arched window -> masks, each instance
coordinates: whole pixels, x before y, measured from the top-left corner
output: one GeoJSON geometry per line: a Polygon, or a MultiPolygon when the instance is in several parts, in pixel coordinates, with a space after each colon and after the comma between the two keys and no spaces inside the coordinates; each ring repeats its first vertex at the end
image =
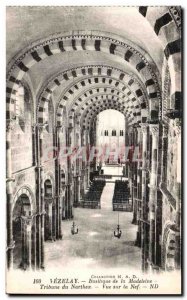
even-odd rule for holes
{"type": "Polygon", "coordinates": [[[120,136],[123,136],[123,130],[120,130],[120,136]]]}
{"type": "Polygon", "coordinates": [[[65,174],[63,170],[61,170],[61,187],[64,187],[65,183],[65,174]]]}
{"type": "Polygon", "coordinates": [[[52,185],[50,180],[46,180],[44,185],[45,197],[52,197],[52,185]]]}
{"type": "Polygon", "coordinates": [[[116,136],[116,130],[112,130],[112,136],[116,136]]]}
{"type": "Polygon", "coordinates": [[[108,130],[105,130],[104,135],[107,136],[108,136],[108,130]]]}

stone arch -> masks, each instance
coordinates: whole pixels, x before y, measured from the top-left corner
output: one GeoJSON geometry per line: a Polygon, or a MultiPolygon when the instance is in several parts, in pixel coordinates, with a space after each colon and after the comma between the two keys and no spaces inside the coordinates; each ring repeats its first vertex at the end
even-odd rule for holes
{"type": "MultiPolygon", "coordinates": [[[[87,103],[86,101],[88,101],[88,97],[91,98],[89,97],[97,96],[97,97],[101,96],[102,99],[108,92],[108,97],[112,92],[113,96],[117,96],[123,98],[127,97],[116,88],[112,88],[108,87],[107,91],[104,90],[104,88],[94,88],[89,90],[89,89],[83,92],[81,97],[77,96],[76,98],[79,103],[85,101],[87,103]]],[[[61,126],[61,120],[62,116],[60,111],[61,111],[62,108],[60,104],[59,105],[59,109],[57,109],[57,125],[61,126]]],[[[137,99],[132,96],[126,96],[130,99],[132,99],[132,102],[135,102],[136,100],[137,99]]],[[[85,107],[82,107],[82,110],[85,110],[86,106],[89,104],[85,104],[85,107]]],[[[140,107],[137,103],[137,109],[141,110],[140,109],[140,107]]],[[[74,113],[74,109],[72,109],[71,112],[74,113]]],[[[78,104],[75,107],[79,108],[78,104]]],[[[134,107],[134,104],[132,104],[132,108],[134,107]]],[[[92,105],[96,105],[96,103],[95,103],[92,105]]],[[[128,102],[128,99],[125,101],[128,102]]],[[[132,110],[131,109],[131,112],[132,114],[132,110]]],[[[69,118],[72,119],[72,117],[69,118]]],[[[125,105],[125,102],[124,103],[125,105]]]]}
{"type": "MultiPolygon", "coordinates": [[[[140,107],[144,106],[146,107],[148,106],[146,101],[140,88],[136,94],[127,86],[114,79],[115,80],[109,79],[109,82],[107,82],[103,84],[102,83],[98,84],[95,85],[95,84],[88,86],[88,88],[83,91],[82,94],[87,92],[87,90],[89,91],[89,90],[98,88],[102,90],[103,89],[107,91],[107,89],[113,87],[111,90],[111,93],[114,93],[114,89],[116,89],[121,93],[123,100],[125,97],[123,96],[125,96],[134,101],[136,101],[142,106],[140,107]],[[119,87],[117,86],[120,85],[119,87]]],[[[70,107],[71,107],[71,109],[75,108],[75,104],[76,106],[79,100],[80,101],[81,96],[75,101],[74,101],[70,107]]],[[[105,76],[100,78],[104,78],[105,80],[105,76]]]]}
{"type": "Polygon", "coordinates": [[[34,194],[30,187],[24,185],[17,191],[13,200],[12,211],[12,216],[11,220],[12,224],[12,229],[14,242],[13,255],[13,268],[29,269],[34,266],[35,261],[33,244],[33,240],[34,224],[33,220],[35,216],[36,210],[36,205],[34,199],[34,194]]]}
{"type": "Polygon", "coordinates": [[[51,172],[47,172],[44,176],[44,184],[46,180],[50,180],[50,181],[52,185],[52,195],[54,196],[55,181],[54,178],[53,174],[51,172]]]}
{"type": "Polygon", "coordinates": [[[170,108],[178,109],[182,100],[181,87],[181,50],[182,46],[181,35],[181,11],[180,7],[174,6],[164,6],[159,9],[155,7],[140,6],[139,11],[147,20],[150,24],[161,43],[163,47],[164,51],[165,60],[168,65],[171,79],[171,91],[170,96],[174,107],[170,108]]]}
{"type": "MultiPolygon", "coordinates": [[[[122,113],[129,119],[131,115],[133,122],[137,122],[141,120],[141,117],[140,106],[135,104],[134,100],[131,106],[128,102],[130,101],[129,99],[124,102],[119,97],[115,95],[111,96],[112,95],[103,93],[98,95],[97,92],[95,97],[95,95],[91,95],[82,105],[77,106],[77,108],[74,113],[77,115],[81,116],[81,115],[85,114],[86,116],[87,110],[89,115],[91,115],[93,110],[100,105],[104,104],[103,105],[107,106],[107,104],[110,104],[110,106],[120,107],[122,113]],[[91,106],[92,110],[90,112],[89,110],[91,106]],[[134,108],[134,113],[133,111],[134,108]],[[138,117],[139,119],[136,118],[138,117]]],[[[146,116],[149,115],[143,111],[145,110],[142,110],[142,115],[146,116]]],[[[69,117],[70,121],[74,120],[73,119],[73,117],[71,113],[69,117]]]]}
{"type": "Polygon", "coordinates": [[[162,245],[162,264],[163,268],[167,271],[173,271],[175,268],[175,232],[173,229],[173,227],[175,224],[169,222],[167,223],[166,224],[163,232],[162,245]]]}
{"type": "Polygon", "coordinates": [[[118,97],[126,106],[126,102],[130,102],[132,105],[135,104],[139,106],[139,109],[141,104],[137,98],[133,97],[133,96],[130,92],[126,93],[115,87],[107,86],[93,86],[95,87],[91,88],[85,90],[75,98],[75,100],[72,106],[71,105],[69,111],[72,112],[80,106],[80,101],[81,103],[81,107],[82,105],[84,109],[85,107],[85,105],[90,97],[95,100],[97,102],[92,104],[94,105],[98,102],[96,100],[101,97],[103,100],[103,96],[101,95],[107,95],[114,98],[115,96],[118,97]],[[97,95],[94,99],[93,95],[97,95]]]}
{"type": "Polygon", "coordinates": [[[83,124],[83,127],[86,128],[90,129],[92,126],[93,122],[98,114],[103,111],[104,111],[108,109],[112,109],[116,110],[120,112],[126,117],[126,115],[125,115],[123,110],[121,109],[119,108],[121,107],[114,105],[109,104],[102,106],[98,106],[91,115],[90,113],[88,117],[87,115],[83,121],[82,120],[83,124]]]}
{"type": "Polygon", "coordinates": [[[13,212],[15,204],[19,197],[23,194],[27,195],[29,199],[31,207],[31,213],[32,211],[33,215],[36,210],[36,203],[34,194],[31,187],[27,184],[28,185],[24,185],[21,187],[19,189],[15,194],[14,199],[13,197],[12,212],[13,212]]]}
{"type": "Polygon", "coordinates": [[[72,94],[72,86],[74,90],[78,90],[80,83],[85,86],[88,84],[88,80],[92,85],[94,80],[100,82],[98,81],[104,80],[109,81],[109,84],[113,83],[113,80],[115,85],[119,85],[124,84],[134,96],[141,100],[144,106],[148,106],[148,96],[146,90],[142,87],[142,83],[134,76],[114,67],[102,65],[89,65],[91,66],[79,67],[67,70],[52,77],[47,81],[47,84],[41,88],[41,91],[39,92],[38,105],[38,117],[39,123],[43,123],[43,108],[50,98],[52,94],[58,86],[59,87],[62,83],[69,81],[73,79],[73,83],[69,84],[67,88],[62,93],[60,98],[64,98],[64,102],[68,101],[68,96],[71,95],[70,90],[72,94]],[[143,97],[144,101],[142,101],[143,97]]]}
{"type": "Polygon", "coordinates": [[[159,79],[159,74],[156,67],[148,54],[138,47],[120,37],[113,34],[92,31],[91,34],[84,31],[83,32],[79,31],[78,34],[72,33],[57,34],[47,39],[35,42],[28,48],[23,50],[21,55],[14,58],[13,62],[10,62],[8,71],[7,96],[7,118],[11,120],[12,114],[12,103],[15,99],[14,94],[18,84],[25,74],[36,64],[42,60],[50,57],[50,56],[68,51],[95,51],[107,53],[111,55],[116,55],[127,62],[132,65],[133,69],[141,75],[142,80],[145,85],[151,101],[151,118],[156,119],[158,118],[158,104],[160,97],[159,79]]]}

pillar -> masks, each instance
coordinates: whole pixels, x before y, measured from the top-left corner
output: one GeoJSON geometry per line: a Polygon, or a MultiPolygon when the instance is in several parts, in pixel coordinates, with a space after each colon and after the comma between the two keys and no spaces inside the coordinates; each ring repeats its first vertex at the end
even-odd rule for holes
{"type": "MultiPolygon", "coordinates": [[[[67,164],[68,173],[68,177],[67,182],[68,182],[67,187],[67,211],[68,215],[67,218],[70,219],[71,219],[73,215],[72,213],[73,201],[72,196],[73,198],[72,187],[73,180],[72,175],[72,162],[71,157],[68,157],[67,164]]],[[[72,126],[68,128],[68,147],[71,147],[73,142],[73,126],[72,126]]]]}
{"type": "Polygon", "coordinates": [[[33,215],[33,226],[34,224],[33,229],[33,253],[34,251],[33,256],[33,269],[36,270],[37,266],[37,256],[36,258],[37,254],[37,224],[36,219],[36,215],[37,214],[33,215]]]}
{"type": "MultiPolygon", "coordinates": [[[[87,161],[83,160],[85,161],[82,161],[81,179],[81,191],[82,197],[83,197],[86,190],[86,179],[85,181],[86,173],[86,165],[87,161]]],[[[84,127],[82,131],[82,135],[81,137],[82,141],[81,144],[83,148],[84,146],[86,150],[86,140],[85,129],[84,127]]]]}
{"type": "MultiPolygon", "coordinates": [[[[81,175],[81,170],[82,160],[84,159],[84,155],[83,153],[83,158],[77,158],[76,170],[77,178],[77,201],[79,204],[81,197],[81,179],[80,181],[81,175]]],[[[80,151],[81,145],[81,133],[80,122],[78,122],[77,125],[77,146],[79,149],[80,151]]]]}
{"type": "Polygon", "coordinates": [[[45,217],[44,200],[44,171],[42,167],[41,170],[41,203],[40,214],[41,230],[41,257],[40,268],[43,269],[45,268],[45,261],[44,244],[44,227],[45,217]]]}
{"type": "Polygon", "coordinates": [[[13,240],[12,218],[12,203],[13,199],[12,192],[12,185],[14,180],[12,177],[12,171],[11,150],[11,136],[12,130],[14,126],[14,122],[9,120],[6,125],[6,184],[7,202],[6,209],[7,215],[6,219],[7,225],[6,223],[7,231],[7,247],[6,251],[7,259],[7,268],[9,269],[13,268],[13,251],[15,244],[13,240]]]}
{"type": "MultiPolygon", "coordinates": [[[[85,173],[86,179],[86,188],[89,188],[90,182],[90,162],[88,161],[87,160],[86,167],[87,165],[86,170],[86,175],[85,173]]],[[[85,136],[87,151],[89,155],[90,153],[90,141],[89,132],[88,128],[85,132],[86,136],[86,138],[85,136]]]]}
{"type": "Polygon", "coordinates": [[[161,182],[162,182],[166,184],[167,178],[167,159],[168,143],[168,125],[163,124],[162,129],[162,163],[161,178],[161,182]]]}
{"type": "Polygon", "coordinates": [[[136,163],[133,159],[135,146],[136,146],[136,135],[135,131],[136,129],[137,128],[133,127],[130,132],[130,145],[131,149],[130,160],[130,173],[131,191],[132,200],[133,212],[133,217],[132,224],[133,224],[137,225],[137,221],[138,217],[137,214],[138,210],[137,195],[137,161],[136,163]]]}
{"type": "Polygon", "coordinates": [[[23,270],[30,269],[32,264],[31,253],[31,235],[32,221],[32,217],[24,216],[22,216],[21,219],[21,224],[22,242],[22,255],[21,268],[25,269],[23,270]]]}
{"type": "Polygon", "coordinates": [[[48,232],[47,239],[51,241],[53,241],[53,231],[52,227],[53,223],[52,208],[53,200],[52,198],[50,199],[45,199],[45,202],[47,202],[48,208],[48,229],[47,227],[48,232]]]}
{"type": "Polygon", "coordinates": [[[27,239],[28,259],[28,269],[31,269],[32,263],[32,247],[31,249],[32,243],[32,237],[31,233],[32,227],[32,217],[28,217],[26,221],[26,229],[27,239]]]}
{"type": "Polygon", "coordinates": [[[57,149],[57,155],[55,159],[55,169],[56,192],[56,213],[57,215],[56,220],[57,224],[56,229],[56,234],[57,238],[61,239],[62,237],[62,227],[61,229],[62,223],[62,213],[61,194],[61,179],[60,158],[58,154],[60,153],[60,135],[62,131],[62,127],[57,127],[54,133],[55,136],[56,134],[56,145],[55,145],[57,149]]]}
{"type": "Polygon", "coordinates": [[[142,210],[142,204],[141,193],[140,189],[142,188],[141,185],[141,163],[140,156],[141,138],[141,127],[137,127],[137,143],[136,147],[138,147],[138,157],[134,159],[138,159],[137,164],[137,201],[137,220],[138,228],[137,232],[136,245],[140,247],[141,247],[141,243],[142,233],[141,235],[142,228],[141,224],[142,210]]]}
{"type": "Polygon", "coordinates": [[[59,198],[59,239],[62,239],[62,196],[60,193],[59,198]]]}
{"type": "Polygon", "coordinates": [[[159,125],[157,124],[151,124],[150,127],[150,131],[152,135],[152,146],[151,165],[150,182],[149,189],[150,187],[149,198],[149,212],[150,226],[149,247],[149,257],[150,265],[153,267],[155,263],[155,250],[156,244],[155,240],[156,236],[155,231],[156,222],[155,218],[155,214],[157,202],[157,176],[158,156],[158,147],[159,129],[159,125]]]}
{"type": "Polygon", "coordinates": [[[43,161],[43,137],[44,125],[40,125],[39,127],[38,125],[38,176],[39,190],[40,192],[38,202],[39,202],[38,209],[39,229],[38,227],[39,233],[38,231],[39,239],[39,268],[44,269],[45,258],[44,255],[44,220],[45,216],[44,199],[44,170],[42,165],[43,161]]]}
{"type": "Polygon", "coordinates": [[[176,219],[175,223],[176,223],[175,242],[175,267],[176,269],[180,269],[181,267],[181,161],[182,157],[181,148],[181,127],[180,125],[177,127],[176,134],[178,138],[177,145],[177,180],[175,189],[176,191],[176,219]]]}
{"type": "Polygon", "coordinates": [[[33,166],[36,166],[37,162],[37,151],[36,146],[37,148],[36,143],[36,124],[32,125],[32,152],[33,158],[32,156],[33,162],[33,166]]]}
{"type": "Polygon", "coordinates": [[[147,184],[146,180],[147,176],[147,124],[143,124],[141,125],[142,133],[142,193],[141,212],[141,237],[142,259],[142,270],[145,272],[148,268],[148,241],[148,215],[147,211],[148,207],[147,208],[148,203],[147,194],[147,184]]]}

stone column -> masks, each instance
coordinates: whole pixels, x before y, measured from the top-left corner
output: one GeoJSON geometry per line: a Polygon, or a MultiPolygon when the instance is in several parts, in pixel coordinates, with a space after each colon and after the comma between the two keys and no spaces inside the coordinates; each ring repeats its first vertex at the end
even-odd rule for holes
{"type": "MultiPolygon", "coordinates": [[[[87,162],[86,173],[86,188],[89,188],[90,176],[90,164],[91,163],[87,162]]],[[[88,128],[85,133],[86,134],[86,138],[85,136],[86,142],[87,152],[90,152],[90,140],[88,128]]]]}
{"type": "Polygon", "coordinates": [[[162,163],[161,178],[161,182],[162,182],[166,184],[167,178],[167,159],[168,143],[168,125],[163,124],[162,129],[162,163]]]}
{"type": "Polygon", "coordinates": [[[133,161],[134,147],[136,143],[136,138],[135,140],[136,135],[135,133],[135,129],[134,126],[131,130],[130,128],[130,143],[131,149],[130,166],[130,175],[131,189],[131,193],[133,209],[133,217],[132,224],[138,225],[137,224],[137,207],[138,209],[137,200],[137,187],[136,183],[137,171],[137,163],[133,161]]]}
{"type": "Polygon", "coordinates": [[[27,254],[26,239],[26,225],[25,218],[23,215],[21,218],[21,234],[22,250],[22,257],[20,267],[25,270],[27,269],[27,254]]]}
{"type": "Polygon", "coordinates": [[[12,185],[14,180],[12,177],[12,170],[11,149],[11,137],[12,131],[14,127],[14,123],[12,120],[8,120],[6,126],[6,186],[7,200],[6,211],[7,215],[6,219],[7,235],[7,247],[6,251],[7,257],[7,268],[10,269],[13,267],[13,251],[15,244],[13,240],[12,216],[12,203],[13,199],[12,194],[12,185]]]}
{"type": "Polygon", "coordinates": [[[36,270],[37,266],[37,256],[36,258],[37,254],[37,226],[36,217],[37,217],[35,213],[33,216],[33,226],[34,224],[33,229],[33,251],[34,249],[33,258],[33,269],[36,270]]]}
{"type": "Polygon", "coordinates": [[[158,147],[159,129],[159,125],[157,124],[151,124],[150,127],[150,131],[152,135],[152,148],[151,165],[150,182],[149,189],[150,187],[149,198],[149,210],[150,228],[150,232],[149,253],[149,257],[150,265],[153,267],[155,263],[155,250],[156,245],[155,240],[156,237],[155,232],[156,227],[155,229],[156,224],[155,219],[155,214],[157,202],[157,175],[158,155],[158,147]]]}
{"type": "Polygon", "coordinates": [[[40,256],[41,242],[41,232],[40,227],[41,229],[40,222],[40,210],[41,192],[40,185],[41,187],[40,172],[40,164],[41,166],[40,157],[40,133],[39,124],[36,124],[35,126],[36,140],[36,161],[35,176],[36,194],[36,212],[35,216],[36,228],[35,227],[36,235],[36,268],[38,269],[40,268],[41,254],[40,256]]]}
{"type": "Polygon", "coordinates": [[[48,208],[48,232],[47,238],[48,240],[53,241],[53,235],[52,224],[53,220],[52,213],[52,206],[53,200],[52,198],[50,199],[45,199],[45,202],[47,202],[48,208]]]}
{"type": "MultiPolygon", "coordinates": [[[[86,188],[85,187],[85,175],[86,161],[82,161],[81,177],[81,186],[82,198],[83,196],[86,188]]],[[[82,147],[86,147],[85,131],[85,128],[83,128],[82,132],[81,141],[82,139],[81,145],[82,147]]]]}
{"type": "MultiPolygon", "coordinates": [[[[80,179],[81,173],[80,162],[80,158],[77,157],[76,160],[76,169],[74,179],[75,184],[74,185],[74,202],[76,208],[80,201],[80,179]]],[[[79,143],[78,141],[77,145],[78,149],[80,147],[79,143]]]]}
{"type": "Polygon", "coordinates": [[[52,224],[53,224],[52,228],[53,236],[53,240],[56,241],[56,237],[57,239],[56,234],[56,224],[57,226],[56,217],[56,205],[55,198],[52,204],[52,224]]]}
{"type": "Polygon", "coordinates": [[[176,189],[175,187],[176,193],[175,191],[176,195],[176,221],[175,244],[175,267],[176,269],[180,269],[181,267],[181,161],[182,157],[181,148],[181,127],[182,126],[178,125],[176,130],[177,138],[178,136],[177,149],[177,176],[176,189]]]}
{"type": "MultiPolygon", "coordinates": [[[[67,183],[68,181],[67,188],[67,203],[68,209],[67,207],[68,215],[68,219],[71,219],[72,217],[72,211],[73,201],[72,196],[73,198],[72,187],[72,180],[73,182],[72,173],[72,161],[70,157],[69,156],[67,163],[68,174],[68,178],[67,183]]],[[[70,147],[72,146],[73,138],[73,128],[72,126],[68,128],[68,145],[66,146],[70,147]]]]}
{"type": "Polygon", "coordinates": [[[45,260],[44,243],[44,227],[45,217],[44,200],[44,183],[43,178],[44,180],[43,168],[41,168],[41,209],[40,214],[41,230],[41,261],[40,268],[43,269],[45,268],[45,260]]]}
{"type": "Polygon", "coordinates": [[[60,217],[59,224],[59,239],[61,240],[63,235],[62,232],[62,215],[63,201],[62,202],[63,197],[62,193],[60,193],[59,200],[59,219],[60,217]]]}
{"type": "Polygon", "coordinates": [[[55,180],[56,178],[56,207],[57,219],[56,217],[57,225],[57,233],[56,231],[57,238],[61,239],[62,237],[62,227],[61,229],[62,223],[62,206],[60,202],[61,200],[61,195],[60,197],[61,190],[60,188],[61,184],[60,163],[60,159],[58,154],[60,153],[60,135],[62,131],[62,127],[57,127],[56,130],[55,135],[56,133],[56,140],[57,154],[55,167],[56,169],[55,171],[56,175],[55,180]]]}
{"type": "Polygon", "coordinates": [[[27,222],[26,225],[27,240],[28,258],[28,269],[31,269],[32,263],[32,238],[31,234],[32,226],[32,217],[28,217],[26,221],[27,222]]]}
{"type": "Polygon", "coordinates": [[[43,132],[45,127],[42,125],[40,126],[38,126],[38,137],[39,147],[39,151],[38,156],[39,154],[38,163],[39,181],[40,189],[39,210],[39,249],[40,256],[39,263],[39,268],[44,269],[44,245],[44,220],[45,216],[44,199],[44,170],[42,165],[43,161],[43,132]]]}
{"type": "Polygon", "coordinates": [[[147,184],[146,180],[147,174],[147,124],[143,124],[141,125],[142,133],[142,190],[141,215],[141,221],[142,219],[141,226],[141,232],[142,236],[141,240],[142,254],[142,270],[145,271],[148,269],[148,261],[147,261],[149,256],[148,247],[148,219],[147,208],[148,210],[147,203],[148,202],[147,195],[147,184]]]}
{"type": "Polygon", "coordinates": [[[62,235],[63,237],[62,232],[62,194],[60,194],[59,197],[59,239],[62,239],[62,235]]]}
{"type": "Polygon", "coordinates": [[[36,143],[36,124],[34,125],[32,125],[32,150],[33,166],[36,166],[37,162],[37,151],[36,146],[37,148],[36,143]]]}
{"type": "Polygon", "coordinates": [[[21,268],[25,269],[23,270],[30,269],[32,264],[31,255],[31,235],[32,221],[32,217],[26,216],[22,216],[21,219],[21,224],[22,242],[22,255],[21,268]]]}
{"type": "Polygon", "coordinates": [[[137,174],[137,221],[138,227],[136,243],[137,246],[141,247],[141,241],[142,235],[141,233],[142,229],[141,224],[142,210],[142,206],[141,201],[142,203],[141,194],[141,190],[140,192],[141,186],[141,165],[140,156],[141,138],[141,127],[137,127],[137,143],[136,147],[138,147],[138,151],[137,174]]]}

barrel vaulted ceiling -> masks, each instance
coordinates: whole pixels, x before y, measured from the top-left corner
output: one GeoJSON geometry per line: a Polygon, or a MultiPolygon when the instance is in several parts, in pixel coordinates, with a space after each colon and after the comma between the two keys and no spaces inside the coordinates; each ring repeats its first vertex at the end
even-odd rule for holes
{"type": "MultiPolygon", "coordinates": [[[[149,21],[138,7],[7,7],[7,105],[8,117],[11,118],[11,105],[14,101],[16,88],[23,79],[29,83],[33,93],[37,110],[37,117],[39,122],[44,122],[46,109],[49,101],[53,102],[57,125],[61,125],[63,121],[63,111],[65,107],[69,117],[80,116],[83,123],[91,121],[97,112],[109,108],[114,108],[124,113],[129,123],[139,123],[150,114],[151,118],[158,118],[159,102],[161,95],[161,83],[160,79],[164,55],[162,42],[155,33],[149,21]]],[[[168,9],[164,7],[162,9],[151,12],[158,16],[164,14],[168,9]]]]}

